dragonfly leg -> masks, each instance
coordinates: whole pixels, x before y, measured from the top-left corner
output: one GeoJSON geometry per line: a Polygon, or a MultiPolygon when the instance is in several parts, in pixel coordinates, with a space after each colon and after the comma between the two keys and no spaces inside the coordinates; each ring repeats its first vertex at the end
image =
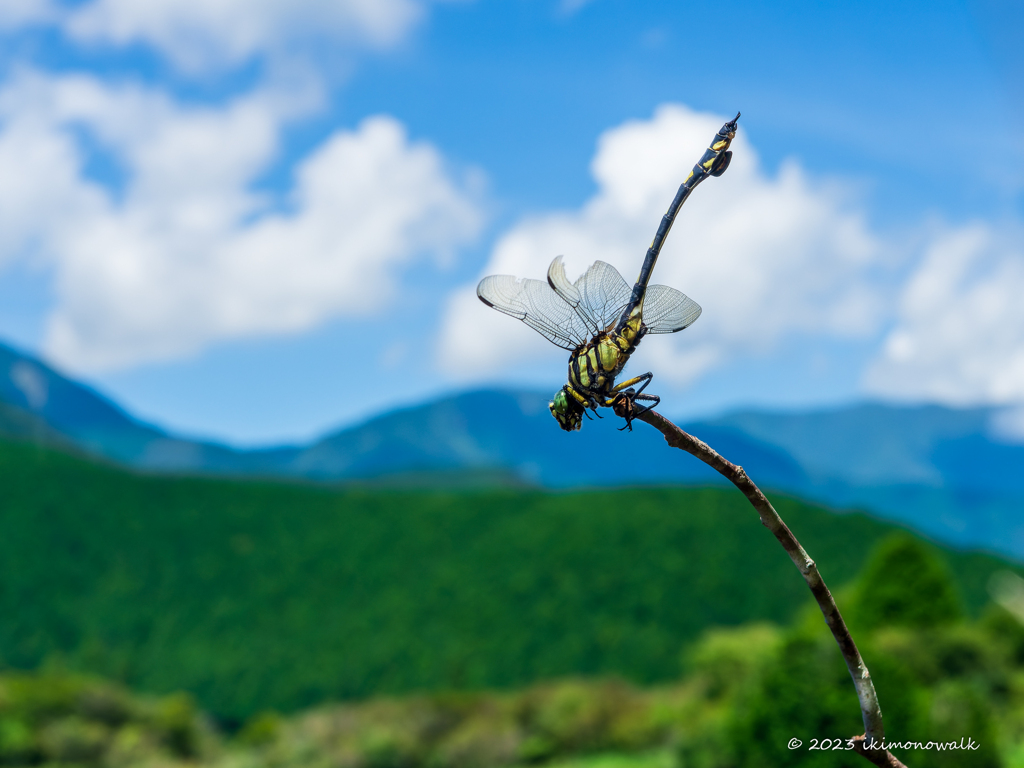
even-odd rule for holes
{"type": "Polygon", "coordinates": [[[643,395],[638,393],[635,398],[635,400],[642,400],[650,403],[649,405],[640,407],[632,416],[635,418],[652,409],[660,403],[660,397],[655,395],[643,395]]]}
{"type": "Polygon", "coordinates": [[[629,389],[628,394],[623,392],[624,398],[618,404],[616,411],[618,414],[626,419],[626,424],[618,431],[623,431],[627,429],[632,432],[632,422],[640,416],[655,407],[660,403],[660,397],[655,395],[646,395],[634,392],[629,389]],[[638,399],[649,403],[649,405],[637,407],[637,403],[638,399]]]}
{"type": "Polygon", "coordinates": [[[616,393],[620,393],[637,384],[642,382],[642,384],[635,394],[638,394],[643,391],[653,378],[653,373],[649,372],[622,382],[615,386],[612,391],[616,393]]]}
{"type": "Polygon", "coordinates": [[[614,397],[607,400],[606,405],[611,406],[615,413],[626,420],[626,425],[619,430],[628,429],[632,431],[631,423],[637,414],[635,403],[636,399],[648,400],[650,397],[641,394],[653,378],[651,371],[635,377],[620,383],[613,388],[614,397]],[[639,389],[634,390],[632,386],[640,383],[639,389]]]}
{"type": "Polygon", "coordinates": [[[627,430],[632,431],[632,421],[636,418],[660,403],[660,397],[653,395],[646,395],[641,393],[653,377],[650,373],[636,379],[644,381],[639,390],[628,389],[618,392],[615,397],[608,400],[607,404],[612,407],[615,413],[626,420],[626,424],[619,431],[627,430]],[[637,407],[637,401],[642,401],[650,403],[650,405],[637,407]]]}
{"type": "Polygon", "coordinates": [[[641,397],[641,394],[651,381],[653,378],[653,374],[649,372],[638,378],[644,378],[644,380],[640,387],[637,389],[636,394],[637,398],[642,399],[646,399],[646,397],[641,397]]]}
{"type": "Polygon", "coordinates": [[[591,418],[587,410],[593,410],[595,416],[599,419],[603,418],[597,410],[600,404],[589,392],[586,396],[572,387],[567,387],[568,391],[571,395],[582,407],[585,415],[589,418],[591,418]]]}
{"type": "Polygon", "coordinates": [[[568,385],[563,388],[585,409],[591,405],[587,398],[583,397],[576,389],[568,385]]]}
{"type": "Polygon", "coordinates": [[[586,397],[569,384],[562,389],[566,392],[581,406],[583,414],[589,419],[593,419],[588,411],[593,410],[598,418],[602,418],[597,412],[597,404],[593,397],[589,395],[586,397]]]}

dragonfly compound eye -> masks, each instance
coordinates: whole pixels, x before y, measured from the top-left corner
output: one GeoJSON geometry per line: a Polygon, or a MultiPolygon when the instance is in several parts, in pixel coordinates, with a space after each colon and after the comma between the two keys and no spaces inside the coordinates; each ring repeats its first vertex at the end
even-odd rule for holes
{"type": "Polygon", "coordinates": [[[576,401],[567,396],[564,388],[556,393],[553,400],[549,402],[549,409],[563,430],[568,431],[579,430],[582,422],[583,408],[576,401]]]}

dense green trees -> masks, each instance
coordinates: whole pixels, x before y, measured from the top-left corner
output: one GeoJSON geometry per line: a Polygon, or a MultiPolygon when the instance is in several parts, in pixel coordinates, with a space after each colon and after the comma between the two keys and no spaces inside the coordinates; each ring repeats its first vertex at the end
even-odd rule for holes
{"type": "Polygon", "coordinates": [[[15,766],[44,764],[89,766],[150,764],[156,758],[166,761],[189,761],[212,755],[218,743],[218,737],[194,706],[191,696],[181,693],[159,698],[138,698],[118,685],[54,670],[35,674],[11,673],[0,674],[0,765],[15,766]]]}
{"type": "MultiPolygon", "coordinates": [[[[942,768],[965,765],[986,768],[1002,765],[1002,754],[1015,739],[1024,698],[1024,670],[1017,655],[1022,625],[999,607],[990,606],[981,622],[965,622],[955,582],[943,557],[932,547],[901,532],[880,541],[853,586],[845,591],[855,638],[871,671],[882,707],[888,741],[923,743],[974,740],[975,750],[895,749],[895,753],[915,768],[942,768]]],[[[844,749],[809,749],[830,739],[829,747],[863,731],[857,699],[839,650],[817,611],[809,610],[789,627],[779,632],[767,658],[733,684],[720,740],[729,745],[725,757],[711,758],[706,741],[696,740],[695,752],[709,768],[737,768],[796,765],[829,768],[865,765],[862,758],[844,749]],[[790,748],[794,738],[801,742],[800,748],[790,748]]]]}
{"type": "Polygon", "coordinates": [[[872,629],[882,626],[924,628],[938,627],[962,619],[963,611],[962,600],[948,571],[948,567],[939,554],[909,534],[897,534],[888,537],[874,550],[860,577],[850,611],[852,621],[861,626],[872,629]]]}
{"type": "MultiPolygon", "coordinates": [[[[673,680],[679,673],[679,649],[709,628],[754,620],[787,621],[810,599],[798,574],[737,492],[719,489],[645,489],[556,494],[525,491],[397,492],[137,475],[25,446],[0,443],[0,664],[30,670],[50,659],[156,693],[185,689],[225,722],[239,721],[266,707],[287,711],[326,701],[416,690],[506,688],[566,675],[620,675],[641,684],[673,680]]],[[[777,506],[834,586],[853,579],[872,543],[893,529],[861,515],[837,515],[780,497],[777,506]]],[[[986,599],[985,582],[1003,563],[991,557],[950,553],[957,593],[968,611],[976,611],[986,599]]],[[[909,570],[926,588],[933,569],[926,558],[909,570]]]]}
{"type": "MultiPolygon", "coordinates": [[[[685,653],[685,674],[669,685],[644,689],[613,679],[564,679],[516,691],[427,693],[324,706],[286,717],[269,711],[252,717],[232,738],[216,733],[183,693],[157,699],[132,696],[119,686],[51,669],[39,674],[0,674],[0,765],[70,764],[86,768],[166,767],[183,761],[206,768],[496,768],[533,765],[569,768],[757,768],[862,766],[862,759],[845,750],[809,749],[830,739],[840,746],[860,729],[857,704],[846,669],[820,618],[809,611],[783,627],[762,623],[705,632],[685,653]]],[[[968,741],[978,748],[971,751],[904,748],[894,750],[914,768],[1020,766],[1024,755],[1024,668],[1014,655],[1021,624],[992,606],[979,621],[960,620],[925,629],[883,626],[862,634],[861,644],[879,685],[889,739],[903,742],[968,741]]]]}
{"type": "MultiPolygon", "coordinates": [[[[286,768],[298,764],[366,768],[480,768],[571,760],[579,768],[716,768],[859,765],[849,752],[809,750],[812,740],[846,738],[861,731],[858,705],[845,666],[793,566],[736,492],[716,489],[657,489],[555,494],[524,491],[396,492],[136,475],[24,446],[0,445],[0,671],[0,761],[0,766],[50,763],[121,766],[189,760],[232,768],[286,768]],[[115,684],[89,680],[67,670],[95,672],[158,694],[186,689],[228,729],[245,724],[231,742],[217,736],[186,695],[137,699],[115,684]],[[341,699],[368,699],[289,716],[288,711],[341,699]],[[48,671],[29,676],[10,671],[41,666],[48,671]]],[[[889,739],[922,741],[972,738],[980,747],[965,759],[962,752],[898,751],[915,767],[1024,765],[1024,628],[1014,616],[986,602],[986,582],[1007,564],[985,556],[947,552],[861,515],[837,515],[782,497],[776,503],[834,588],[878,687],[889,739]]]]}

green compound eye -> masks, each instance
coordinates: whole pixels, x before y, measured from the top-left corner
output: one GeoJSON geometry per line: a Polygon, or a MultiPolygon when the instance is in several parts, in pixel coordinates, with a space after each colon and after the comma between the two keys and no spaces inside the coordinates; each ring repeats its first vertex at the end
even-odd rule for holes
{"type": "Polygon", "coordinates": [[[566,431],[575,431],[579,429],[582,422],[583,408],[575,400],[571,400],[563,388],[554,397],[549,403],[549,409],[553,416],[558,422],[562,429],[566,431]]]}
{"type": "Polygon", "coordinates": [[[554,397],[553,401],[549,405],[553,413],[559,413],[564,414],[568,409],[568,403],[564,390],[559,390],[554,397]]]}

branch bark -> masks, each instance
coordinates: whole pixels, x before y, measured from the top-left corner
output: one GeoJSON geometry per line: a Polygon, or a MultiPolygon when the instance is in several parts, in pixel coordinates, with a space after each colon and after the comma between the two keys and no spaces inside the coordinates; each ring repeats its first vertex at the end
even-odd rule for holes
{"type": "Polygon", "coordinates": [[[763,525],[769,529],[786,551],[808,585],[841,651],[850,673],[859,699],[865,732],[854,739],[854,749],[873,764],[887,768],[907,768],[887,750],[880,748],[884,743],[884,731],[879,703],[869,672],[829,590],[822,579],[815,564],[765,496],[741,467],[729,462],[702,441],[692,436],[655,411],[649,410],[636,417],[661,432],[670,446],[684,450],[709,465],[733,483],[746,497],[757,511],[763,525]]]}

